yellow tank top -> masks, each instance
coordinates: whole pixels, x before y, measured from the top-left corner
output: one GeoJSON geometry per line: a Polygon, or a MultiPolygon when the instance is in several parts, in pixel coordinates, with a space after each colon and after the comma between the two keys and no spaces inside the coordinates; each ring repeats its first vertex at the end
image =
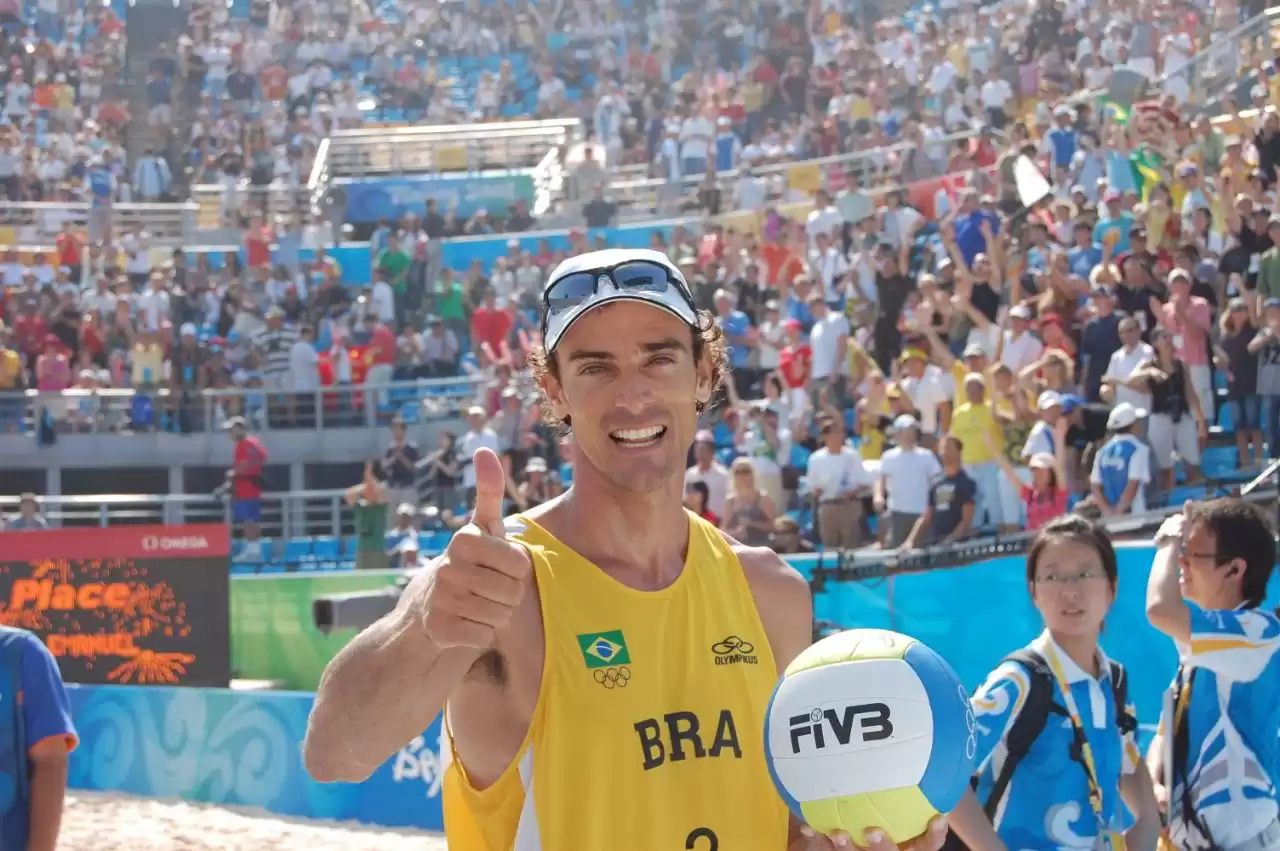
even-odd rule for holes
{"type": "Polygon", "coordinates": [[[873,427],[871,423],[878,423],[881,418],[888,415],[889,408],[887,399],[882,399],[879,404],[874,406],[868,405],[862,415],[862,421],[860,425],[860,433],[859,454],[863,460],[879,460],[883,453],[886,434],[877,427],[873,427]]]}
{"type": "Polygon", "coordinates": [[[763,754],[763,725],[767,703],[777,678],[777,666],[739,562],[717,529],[690,514],[690,539],[686,567],[671,587],[651,593],[624,587],[528,519],[518,538],[533,556],[545,637],[545,657],[541,688],[529,730],[515,761],[492,786],[478,791],[469,782],[459,761],[450,757],[443,781],[444,820],[450,851],[741,851],[783,851],[787,842],[788,812],[771,784],[763,754]]]}

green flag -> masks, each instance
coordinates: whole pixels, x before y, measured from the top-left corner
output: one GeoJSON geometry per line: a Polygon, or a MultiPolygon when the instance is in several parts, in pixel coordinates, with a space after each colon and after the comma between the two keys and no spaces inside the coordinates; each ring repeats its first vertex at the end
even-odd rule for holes
{"type": "Polygon", "coordinates": [[[1144,146],[1132,152],[1129,157],[1131,169],[1137,190],[1140,198],[1143,203],[1147,202],[1153,188],[1164,179],[1162,159],[1158,153],[1144,146]]]}

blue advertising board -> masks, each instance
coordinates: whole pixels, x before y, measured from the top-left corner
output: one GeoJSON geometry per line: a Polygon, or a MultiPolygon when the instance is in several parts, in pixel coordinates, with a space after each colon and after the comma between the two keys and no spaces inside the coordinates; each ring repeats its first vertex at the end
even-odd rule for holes
{"type": "Polygon", "coordinates": [[[451,209],[461,219],[468,219],[482,208],[504,217],[508,208],[519,200],[524,200],[531,211],[534,200],[534,181],[531,173],[526,171],[497,174],[478,173],[462,176],[418,175],[335,179],[334,185],[342,188],[347,194],[346,221],[350,223],[375,223],[383,219],[394,220],[411,211],[422,218],[427,200],[436,200],[442,213],[451,209]]]}
{"type": "Polygon", "coordinates": [[[320,784],[310,779],[302,765],[301,746],[314,695],[298,692],[249,692],[196,688],[145,688],[129,686],[68,686],[73,715],[81,742],[70,758],[69,784],[74,788],[118,791],[150,797],[174,797],[214,804],[259,807],[278,814],[323,819],[348,819],[388,826],[443,831],[439,719],[362,784],[320,784]]]}
{"type": "MultiPolygon", "coordinates": [[[[318,784],[308,777],[301,762],[301,746],[314,695],[297,692],[243,692],[215,689],[120,686],[72,686],[68,688],[81,743],[70,759],[70,785],[75,788],[119,791],[156,797],[173,796],[216,804],[256,806],[284,815],[331,819],[349,819],[388,826],[443,830],[441,728],[439,719],[362,784],[318,784]]],[[[1030,641],[1044,628],[1026,586],[1024,556],[999,558],[960,567],[887,577],[868,582],[830,583],[815,598],[815,617],[845,627],[879,627],[906,633],[939,650],[969,688],[976,688],[1007,654],[1030,641]],[[985,629],[973,619],[996,608],[999,612],[999,630],[985,629]]],[[[1150,735],[1159,716],[1161,697],[1177,666],[1173,643],[1149,625],[1145,616],[1145,586],[1154,552],[1150,546],[1119,546],[1117,595],[1101,641],[1107,653],[1129,669],[1130,695],[1137,707],[1144,739],[1150,735]]],[[[822,556],[791,558],[801,572],[809,575],[822,556]]],[[[1273,577],[1268,606],[1280,597],[1280,577],[1273,577]]]]}

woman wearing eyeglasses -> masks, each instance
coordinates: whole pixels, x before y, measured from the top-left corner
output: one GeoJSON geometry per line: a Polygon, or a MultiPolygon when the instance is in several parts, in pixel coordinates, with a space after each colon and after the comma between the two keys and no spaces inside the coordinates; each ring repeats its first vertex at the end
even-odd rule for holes
{"type": "Polygon", "coordinates": [[[1046,627],[1041,635],[1002,662],[972,699],[978,734],[976,787],[949,817],[953,832],[973,851],[1088,849],[1095,851],[1153,851],[1161,827],[1151,779],[1137,749],[1135,712],[1127,701],[1124,668],[1108,659],[1098,643],[1103,623],[1116,597],[1117,573],[1115,552],[1106,531],[1075,515],[1052,520],[1039,531],[1028,552],[1026,572],[1029,594],[1046,627]],[[1122,801],[1136,816],[1136,822],[1125,830],[1122,801]]]}

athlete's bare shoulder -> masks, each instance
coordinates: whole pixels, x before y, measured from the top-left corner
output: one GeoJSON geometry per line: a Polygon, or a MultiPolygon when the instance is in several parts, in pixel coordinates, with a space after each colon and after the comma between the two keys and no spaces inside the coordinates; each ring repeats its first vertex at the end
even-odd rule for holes
{"type": "Polygon", "coordinates": [[[744,545],[722,532],[740,564],[756,605],[762,623],[769,638],[779,669],[785,668],[793,658],[812,643],[813,628],[812,597],[807,580],[772,549],[744,545]]]}

